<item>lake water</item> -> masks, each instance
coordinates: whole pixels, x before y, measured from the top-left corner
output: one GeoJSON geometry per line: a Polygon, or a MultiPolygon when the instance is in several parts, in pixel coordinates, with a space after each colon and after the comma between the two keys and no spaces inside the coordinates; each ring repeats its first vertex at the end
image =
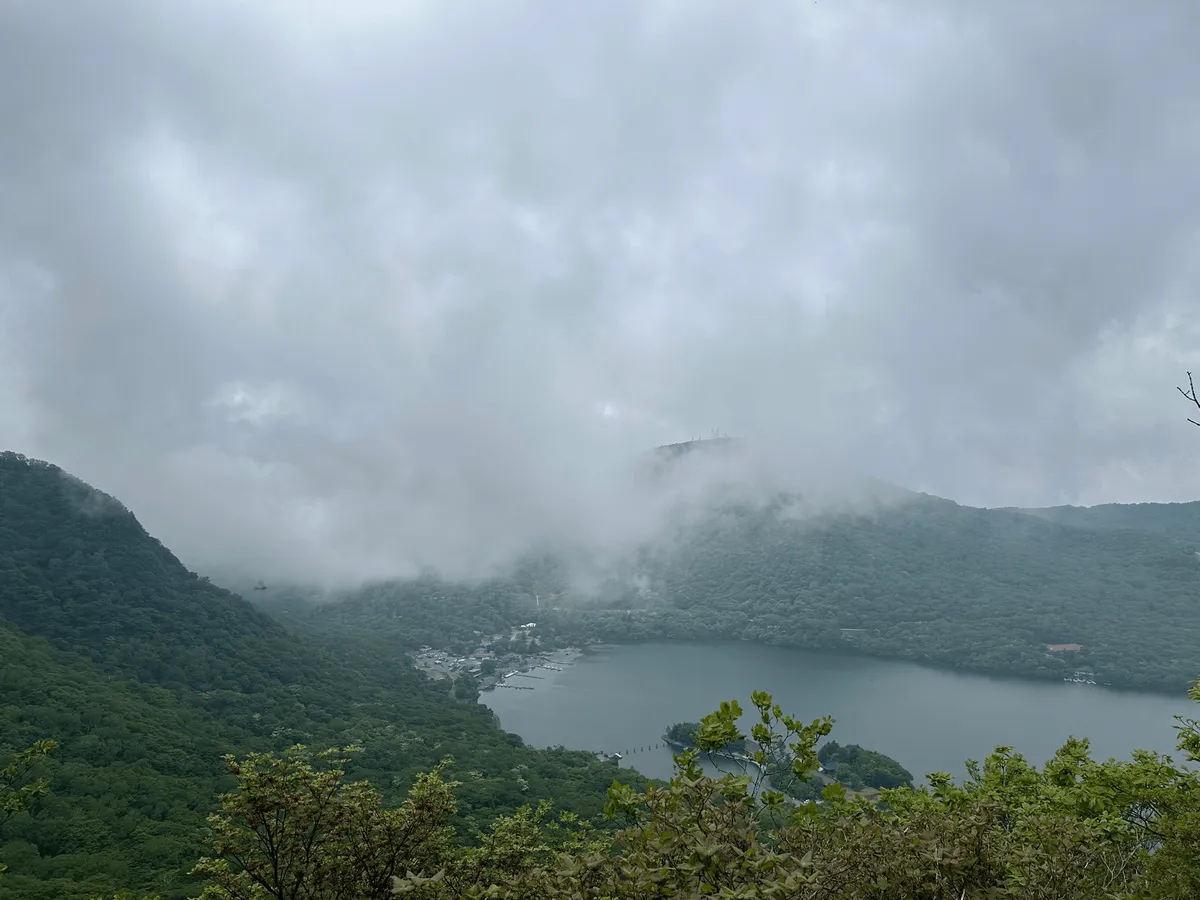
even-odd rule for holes
{"type": "Polygon", "coordinates": [[[1174,715],[1200,716],[1200,707],[1186,698],[1116,691],[1092,685],[993,677],[931,668],[910,663],[736,642],[719,644],[673,643],[602,647],[561,671],[534,670],[543,679],[512,679],[535,690],[497,689],[482,695],[482,701],[498,714],[504,729],[539,747],[555,746],[625,754],[623,763],[651,777],[666,778],[672,774],[671,750],[653,747],[671,722],[698,720],[725,700],[737,699],[746,710],[753,690],[767,690],[786,711],[807,721],[826,714],[836,717],[832,739],[881,751],[898,760],[918,778],[937,770],[963,776],[965,759],[982,759],[998,744],[1012,745],[1034,763],[1043,763],[1071,735],[1089,738],[1096,757],[1126,757],[1137,747],[1175,754],[1174,715]]]}

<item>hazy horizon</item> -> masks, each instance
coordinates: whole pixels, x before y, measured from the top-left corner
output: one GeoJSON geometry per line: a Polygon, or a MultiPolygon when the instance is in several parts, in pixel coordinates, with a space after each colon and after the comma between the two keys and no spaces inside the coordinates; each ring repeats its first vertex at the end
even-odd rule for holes
{"type": "MultiPolygon", "coordinates": [[[[566,573],[578,598],[595,593],[601,582],[642,578],[634,561],[641,553],[669,554],[701,524],[710,523],[730,504],[772,509],[783,519],[808,519],[818,524],[825,516],[850,513],[870,519],[908,501],[931,497],[967,507],[954,498],[920,492],[872,477],[844,474],[840,479],[803,483],[773,477],[764,463],[770,456],[750,456],[741,440],[726,436],[717,441],[703,437],[652,448],[627,461],[623,480],[609,483],[611,501],[624,506],[628,518],[604,520],[610,529],[588,533],[578,530],[506,546],[501,554],[482,555],[470,566],[423,563],[348,570],[307,570],[303,567],[269,569],[255,561],[198,560],[167,544],[187,567],[233,590],[248,590],[251,584],[270,580],[275,586],[317,591],[310,599],[336,599],[366,586],[431,576],[470,583],[509,576],[514,566],[548,554],[567,567],[566,573]],[[735,449],[715,459],[704,456],[704,445],[731,443],[735,449]],[[686,446],[688,453],[664,455],[660,452],[686,446]]],[[[1039,512],[1045,507],[973,507],[1003,511],[1039,512]]],[[[89,486],[115,499],[146,526],[137,513],[101,485],[89,486]]],[[[76,484],[78,477],[58,465],[65,478],[76,484]]],[[[150,537],[162,539],[148,526],[150,537]]],[[[92,508],[90,497],[83,508],[92,508]]]]}
{"type": "Polygon", "coordinates": [[[1196,431],[1177,392],[1200,344],[1194,289],[1200,270],[1200,53],[1200,14],[1183,0],[1142,8],[1107,0],[965,6],[948,0],[793,2],[756,6],[662,0],[518,0],[490,7],[458,0],[264,2],[111,0],[68,6],[15,0],[0,9],[0,446],[50,461],[118,498],[193,568],[250,568],[268,577],[350,580],[427,567],[472,573],[548,538],[618,547],[655,531],[662,509],[621,486],[628,460],[654,446],[725,431],[757,448],[751,481],[820,484],[867,476],[969,505],[993,507],[1189,500],[1200,496],[1196,431]]]}

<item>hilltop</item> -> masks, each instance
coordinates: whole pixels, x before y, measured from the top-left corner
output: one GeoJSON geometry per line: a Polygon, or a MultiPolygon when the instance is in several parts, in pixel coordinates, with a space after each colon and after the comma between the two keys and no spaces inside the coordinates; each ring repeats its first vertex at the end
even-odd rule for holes
{"type": "Polygon", "coordinates": [[[729,452],[744,448],[744,443],[738,438],[725,436],[710,438],[699,438],[655,447],[651,452],[654,456],[664,459],[674,459],[697,453],[729,452]]]}

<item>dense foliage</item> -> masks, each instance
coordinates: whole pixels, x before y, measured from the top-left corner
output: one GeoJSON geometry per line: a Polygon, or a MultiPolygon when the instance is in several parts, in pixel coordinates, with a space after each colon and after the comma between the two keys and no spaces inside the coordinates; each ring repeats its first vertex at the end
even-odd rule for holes
{"type": "Polygon", "coordinates": [[[44,463],[0,453],[0,759],[51,737],[59,746],[42,765],[53,790],[30,810],[14,812],[0,837],[0,860],[10,868],[0,880],[0,898],[68,900],[125,888],[155,889],[167,898],[187,896],[196,880],[187,876],[207,813],[232,782],[220,758],[225,753],[277,752],[297,742],[363,745],[352,771],[378,785],[386,801],[403,796],[418,775],[451,758],[445,773],[461,782],[454,818],[463,841],[496,816],[548,797],[589,819],[598,816],[614,769],[584,752],[532,750],[498,728],[487,708],[456,698],[414,671],[386,638],[328,636],[323,643],[294,635],[239,598],[186,571],[120,504],[44,463]]]}
{"type": "MultiPolygon", "coordinates": [[[[474,582],[447,582],[431,577],[367,585],[355,591],[326,595],[288,586],[272,585],[257,601],[258,606],[296,630],[303,630],[315,636],[337,633],[353,636],[387,634],[396,646],[410,651],[426,645],[465,655],[475,648],[483,637],[506,632],[538,615],[534,594],[511,577],[474,582]]],[[[496,647],[501,653],[510,648],[503,641],[496,647]]]]}
{"type": "Polygon", "coordinates": [[[857,789],[867,787],[883,789],[912,785],[913,775],[895,760],[879,752],[863,748],[857,744],[841,745],[833,740],[822,746],[818,752],[818,759],[826,772],[848,788],[857,789]]]}
{"type": "MultiPolygon", "coordinates": [[[[42,740],[10,754],[10,758],[0,770],[0,830],[16,813],[27,812],[49,789],[49,778],[35,777],[34,773],[42,759],[57,746],[53,740],[42,740]]],[[[7,866],[0,862],[0,874],[7,870],[7,866]]]]}
{"type": "MultiPolygon", "coordinates": [[[[729,509],[681,537],[675,548],[647,565],[637,589],[610,599],[608,610],[570,609],[543,614],[538,627],[577,640],[743,639],[810,648],[843,649],[946,666],[1060,679],[1082,670],[1101,683],[1182,693],[1200,667],[1199,545],[1167,534],[1151,516],[1144,530],[1059,524],[1016,511],[972,509],[933,497],[915,496],[872,511],[808,517],[793,512],[790,499],[773,505],[729,509]],[[1082,650],[1051,651],[1052,644],[1079,644],[1082,650]]],[[[1173,512],[1174,521],[1200,515],[1200,503],[1173,512]]]]}
{"type": "MultiPolygon", "coordinates": [[[[1017,900],[1180,900],[1200,896],[1200,778],[1160,756],[1141,752],[1132,762],[1092,761],[1085,741],[1071,740],[1040,771],[1005,747],[971,769],[961,788],[944,775],[933,775],[930,787],[885,790],[882,805],[848,797],[838,784],[827,787],[821,803],[791,807],[774,791],[755,792],[751,776],[706,777],[696,765],[697,749],[676,756],[677,775],[667,786],[638,790],[615,783],[605,811],[625,826],[614,835],[599,834],[569,816],[555,819],[544,805],[498,819],[477,847],[456,846],[451,826],[456,786],[438,769],[418,781],[402,806],[387,808],[369,784],[343,782],[337,763],[295,748],[280,756],[227,761],[240,782],[211,820],[210,854],[197,868],[211,880],[204,900],[255,900],[261,896],[436,900],[489,897],[516,900],[609,900],[658,897],[789,898],[804,900],[953,900],[984,897],[1017,900]]],[[[759,720],[750,732],[761,760],[769,747],[788,746],[797,778],[811,776],[818,763],[817,742],[831,730],[828,719],[805,724],[783,714],[766,693],[753,696],[759,720]]],[[[719,751],[740,738],[737,703],[727,703],[699,724],[698,750],[719,751]]],[[[1194,724],[1184,728],[1180,747],[1194,760],[1200,743],[1194,724]]]]}
{"type": "Polygon", "coordinates": [[[1091,507],[1063,506],[1016,510],[1060,524],[1094,530],[1115,531],[1139,531],[1159,534],[1191,546],[1200,547],[1200,501],[1168,503],[1102,504],[1091,507]]]}
{"type": "MultiPolygon", "coordinates": [[[[701,729],[700,723],[692,722],[674,723],[667,728],[664,735],[667,741],[683,749],[695,748],[697,737],[701,729]]],[[[745,751],[745,740],[738,739],[730,742],[724,748],[730,752],[741,753],[745,751]]]]}

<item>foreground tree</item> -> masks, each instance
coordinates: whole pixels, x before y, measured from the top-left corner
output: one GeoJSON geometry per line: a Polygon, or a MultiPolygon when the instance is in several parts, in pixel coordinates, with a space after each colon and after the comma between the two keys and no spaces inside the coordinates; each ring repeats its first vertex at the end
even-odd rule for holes
{"type": "Polygon", "coordinates": [[[207,900],[258,900],[262,898],[374,900],[391,896],[394,877],[410,870],[434,872],[446,867],[452,834],[448,822],[454,810],[452,784],[443,780],[441,767],[418,778],[405,803],[397,809],[383,809],[378,791],[366,782],[344,783],[344,764],[356,748],[312,754],[300,745],[277,757],[256,753],[241,761],[225,757],[231,773],[239,779],[238,789],[221,797],[221,812],[209,818],[210,835],[206,843],[214,855],[201,860],[194,870],[212,882],[202,895],[207,900]]]}
{"type": "MultiPolygon", "coordinates": [[[[1040,771],[1007,746],[969,767],[962,786],[945,773],[930,774],[927,787],[885,790],[880,803],[849,797],[840,784],[830,784],[819,803],[793,804],[766,782],[761,765],[786,750],[793,776],[807,779],[818,766],[817,745],[833,725],[827,718],[805,724],[787,715],[763,692],[752,699],[756,720],[748,736],[740,731],[741,706],[730,701],[699,723],[694,748],[676,756],[676,777],[641,791],[614,782],[605,811],[616,831],[598,831],[568,816],[554,819],[547,804],[498,820],[469,847],[455,843],[448,823],[454,811],[453,788],[438,769],[420,779],[400,809],[383,809],[378,793],[364,783],[345,783],[337,754],[313,757],[299,747],[281,757],[255,756],[229,765],[241,782],[212,820],[211,856],[196,868],[213,881],[204,896],[213,900],[256,900],[260,898],[380,898],[394,894],[416,900],[479,898],[610,900],[661,897],[934,900],[1005,898],[1019,900],[1091,900],[1095,898],[1179,899],[1200,897],[1200,779],[1158,753],[1138,752],[1131,761],[1095,761],[1085,740],[1071,739],[1040,771]],[[748,772],[710,778],[698,767],[701,754],[722,750],[738,740],[754,748],[748,772]]],[[[1180,748],[1190,760],[1200,759],[1200,731],[1193,720],[1180,721],[1180,748]]]]}
{"type": "MultiPolygon", "coordinates": [[[[33,807],[37,800],[49,791],[49,781],[46,777],[37,778],[33,777],[39,765],[57,746],[53,740],[42,740],[14,754],[0,772],[0,830],[16,814],[27,811],[33,807]]],[[[8,868],[0,862],[0,874],[8,868]]]]}

